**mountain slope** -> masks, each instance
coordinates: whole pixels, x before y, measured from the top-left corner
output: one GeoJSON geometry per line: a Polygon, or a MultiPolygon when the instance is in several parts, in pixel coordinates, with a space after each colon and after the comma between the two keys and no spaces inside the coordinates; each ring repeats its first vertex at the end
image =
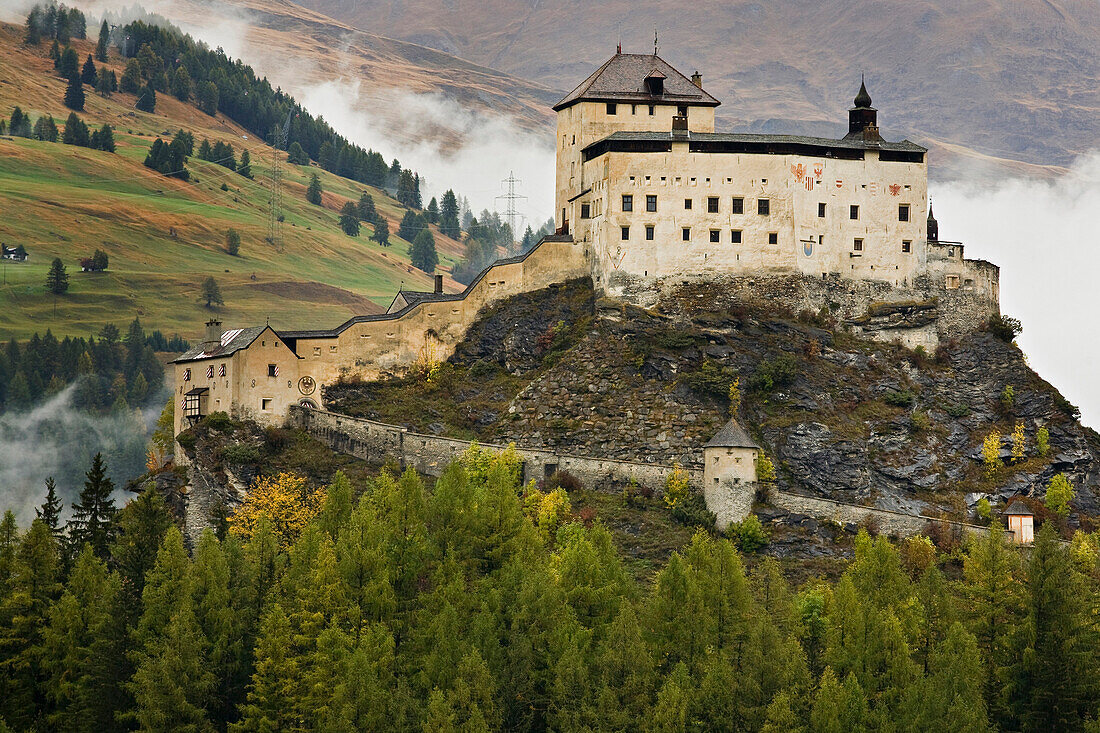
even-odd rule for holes
{"type": "MultiPolygon", "coordinates": [[[[216,312],[228,324],[258,323],[267,318],[276,326],[335,325],[352,315],[379,311],[402,285],[429,290],[432,277],[408,266],[408,243],[391,235],[392,247],[382,247],[369,239],[369,224],[356,239],[343,234],[337,225],[339,207],[367,190],[395,233],[404,209],[382,191],[335,176],[314,166],[292,166],[283,161],[283,224],[278,248],[268,243],[271,150],[221,114],[212,118],[166,94],[158,95],[155,115],[134,110],[134,95],[117,93],[106,99],[86,88],[86,110],[79,116],[95,130],[106,121],[115,128],[116,154],[20,138],[0,138],[0,240],[9,246],[22,244],[32,255],[27,264],[5,263],[0,288],[0,335],[21,338],[50,327],[56,335],[88,335],[107,322],[122,323],[139,315],[147,327],[190,336],[211,313],[199,300],[199,285],[208,275],[216,277],[227,305],[216,312]],[[251,153],[253,181],[213,163],[190,159],[191,182],[164,177],[141,165],[156,136],[170,137],[179,127],[190,131],[196,139],[222,140],[251,153]],[[55,300],[44,289],[45,273],[53,257],[61,257],[70,271],[71,290],[55,300]],[[79,273],[78,259],[104,249],[111,261],[107,273],[79,273]],[[307,204],[303,196],[311,173],[319,174],[325,193],[322,207],[307,204]],[[241,257],[225,253],[225,231],[232,226],[242,234],[241,257]]],[[[20,28],[0,23],[0,114],[6,119],[17,104],[34,119],[49,112],[61,126],[69,112],[61,104],[65,83],[55,75],[44,44],[31,50],[21,45],[20,28]]],[[[442,267],[446,268],[460,257],[461,245],[435,233],[442,267]]],[[[75,42],[81,60],[93,51],[92,42],[75,42]]],[[[108,66],[121,76],[123,61],[112,53],[108,66]]],[[[460,287],[448,280],[448,290],[460,287]]]]}
{"type": "Polygon", "coordinates": [[[430,2],[423,0],[302,0],[302,4],[342,21],[429,46],[566,91],[612,54],[619,36],[629,52],[652,49],[653,28],[659,29],[661,54],[679,68],[702,70],[707,89],[724,102],[717,112],[726,124],[754,130],[839,132],[862,70],[882,116],[884,133],[890,137],[910,136],[927,143],[968,147],[987,155],[1043,165],[1063,165],[1094,146],[1100,129],[1100,6],[1080,0],[1031,0],[1008,4],[993,0],[923,0],[907,3],[835,0],[812,3],[716,2],[607,2],[581,6],[556,0],[531,3],[514,0],[430,2]]]}

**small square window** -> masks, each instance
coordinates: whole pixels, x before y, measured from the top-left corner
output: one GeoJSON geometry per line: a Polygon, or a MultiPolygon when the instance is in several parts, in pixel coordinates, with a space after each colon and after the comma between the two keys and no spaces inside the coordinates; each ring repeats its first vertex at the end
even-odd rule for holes
{"type": "Polygon", "coordinates": [[[736,244],[740,244],[742,241],[742,230],[731,230],[731,243],[736,244]]]}
{"type": "Polygon", "coordinates": [[[773,245],[778,243],[778,233],[774,232],[768,233],[768,243],[773,245]]]}
{"type": "Polygon", "coordinates": [[[606,113],[609,115],[616,115],[617,111],[617,105],[614,103],[606,103],[606,113]]]}
{"type": "Polygon", "coordinates": [[[625,241],[629,240],[629,230],[630,230],[629,226],[621,226],[621,240],[625,241]]]}
{"type": "Polygon", "coordinates": [[[899,221],[904,222],[908,222],[910,219],[910,208],[909,204],[899,204],[899,221]]]}
{"type": "Polygon", "coordinates": [[[911,253],[911,241],[907,240],[902,240],[902,253],[911,253]]]}
{"type": "Polygon", "coordinates": [[[646,195],[646,212],[657,212],[657,195],[646,195]]]}
{"type": "Polygon", "coordinates": [[[720,243],[720,230],[712,229],[710,232],[710,243],[720,243]]]}
{"type": "Polygon", "coordinates": [[[708,213],[718,213],[719,209],[719,199],[716,197],[708,197],[707,203],[708,209],[708,213]]]}
{"type": "Polygon", "coordinates": [[[770,213],[770,200],[762,198],[763,199],[758,199],[758,214],[762,216],[768,216],[770,213]]]}
{"type": "Polygon", "coordinates": [[[690,241],[690,235],[691,229],[685,226],[682,230],[682,241],[690,241]]]}
{"type": "Polygon", "coordinates": [[[744,199],[740,197],[734,197],[732,200],[732,214],[744,214],[744,199]]]}
{"type": "Polygon", "coordinates": [[[850,205],[850,220],[859,220],[859,205],[850,205]]]}
{"type": "Polygon", "coordinates": [[[622,197],[622,212],[632,212],[633,204],[633,196],[625,193],[622,197]]]}
{"type": "Polygon", "coordinates": [[[581,205],[580,219],[587,219],[591,218],[591,204],[585,203],[581,205]]]}
{"type": "Polygon", "coordinates": [[[655,231],[655,227],[652,225],[647,225],[645,228],[645,238],[648,242],[654,240],[655,231]]]}
{"type": "Polygon", "coordinates": [[[278,366],[275,364],[269,364],[267,372],[269,377],[278,377],[278,366]]]}
{"type": "Polygon", "coordinates": [[[826,203],[818,203],[818,217],[823,219],[826,215],[826,203]]]}
{"type": "Polygon", "coordinates": [[[691,210],[692,208],[692,199],[688,198],[685,198],[684,203],[684,209],[687,210],[691,210]]]}
{"type": "Polygon", "coordinates": [[[648,109],[650,117],[651,115],[652,117],[655,113],[655,106],[653,105],[649,105],[648,109]]]}
{"type": "Polygon", "coordinates": [[[273,400],[269,398],[261,398],[261,408],[263,411],[267,411],[271,409],[272,404],[273,400]]]}
{"type": "Polygon", "coordinates": [[[313,355],[318,358],[321,354],[321,347],[318,346],[313,348],[313,355]]]}
{"type": "Polygon", "coordinates": [[[860,238],[855,238],[853,245],[853,251],[858,252],[863,252],[863,244],[864,240],[860,238]]]}

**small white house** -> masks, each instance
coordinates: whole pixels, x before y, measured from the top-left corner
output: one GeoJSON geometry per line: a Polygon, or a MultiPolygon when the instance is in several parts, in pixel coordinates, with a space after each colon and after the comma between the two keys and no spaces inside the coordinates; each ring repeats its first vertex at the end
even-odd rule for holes
{"type": "Polygon", "coordinates": [[[704,460],[704,494],[708,509],[716,514],[718,528],[724,530],[730,523],[741,521],[750,512],[756,488],[756,464],[760,448],[740,425],[732,418],[703,448],[704,460]]]}
{"type": "Polygon", "coordinates": [[[29,259],[29,255],[21,244],[15,247],[9,247],[5,245],[2,245],[2,258],[5,259],[17,262],[25,262],[29,259]]]}

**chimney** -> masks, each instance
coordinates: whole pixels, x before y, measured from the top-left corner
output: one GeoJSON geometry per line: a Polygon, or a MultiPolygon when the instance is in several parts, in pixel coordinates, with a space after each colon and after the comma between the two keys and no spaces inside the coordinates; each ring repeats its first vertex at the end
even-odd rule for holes
{"type": "Polygon", "coordinates": [[[686,115],[675,115],[672,119],[672,138],[686,138],[689,136],[688,125],[688,119],[686,115]]]}
{"type": "Polygon", "coordinates": [[[443,274],[435,274],[435,288],[434,290],[435,294],[443,294],[443,274]]]}
{"type": "Polygon", "coordinates": [[[695,71],[691,76],[691,80],[694,85],[702,90],[702,76],[699,71],[695,71]]]}
{"type": "Polygon", "coordinates": [[[204,351],[208,353],[221,346],[221,321],[215,318],[213,318],[206,322],[206,327],[204,339],[202,346],[204,351]]]}

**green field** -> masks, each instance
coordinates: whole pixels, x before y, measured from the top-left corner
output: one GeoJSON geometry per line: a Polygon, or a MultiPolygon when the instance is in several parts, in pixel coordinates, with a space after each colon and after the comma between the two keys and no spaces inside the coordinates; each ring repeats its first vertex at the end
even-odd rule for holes
{"type": "MultiPolygon", "coordinates": [[[[283,163],[282,210],[285,217],[277,247],[269,243],[271,150],[221,116],[213,119],[167,95],[158,95],[157,114],[134,112],[132,95],[116,94],[105,100],[86,87],[87,108],[80,116],[94,129],[109,121],[115,128],[116,154],[19,138],[0,138],[0,241],[9,246],[22,244],[30,254],[30,262],[0,264],[0,338],[23,338],[50,328],[57,336],[94,334],[106,322],[121,324],[139,315],[147,328],[194,337],[213,312],[231,327],[270,321],[276,327],[303,328],[333,326],[353,315],[374,312],[387,305],[398,288],[431,289],[431,276],[408,266],[407,243],[392,234],[390,248],[370,241],[371,227],[365,225],[359,238],[347,237],[338,227],[338,209],[367,190],[395,233],[404,209],[383,192],[330,174],[315,166],[301,167],[283,163]],[[204,137],[231,143],[239,160],[242,149],[251,151],[253,181],[218,165],[191,158],[189,183],[161,176],[141,165],[153,140],[182,127],[194,134],[196,149],[204,137]],[[70,273],[70,290],[56,298],[45,290],[45,274],[53,257],[61,257],[70,273]],[[219,283],[226,305],[211,311],[199,300],[200,283],[212,274],[219,283]],[[104,273],[80,273],[79,260],[98,249],[110,255],[110,269],[104,273]],[[319,173],[325,193],[322,207],[310,205],[303,195],[312,172],[319,173]],[[225,249],[225,232],[233,226],[243,238],[239,257],[229,256],[225,249]]],[[[14,26],[0,26],[0,77],[17,83],[0,85],[0,115],[7,118],[17,103],[34,118],[47,111],[61,126],[69,112],[60,104],[64,84],[54,76],[45,47],[28,50],[20,46],[14,26]]],[[[441,268],[445,273],[458,258],[461,246],[436,234],[441,268]]],[[[112,57],[112,65],[121,73],[121,61],[112,57]]]]}

